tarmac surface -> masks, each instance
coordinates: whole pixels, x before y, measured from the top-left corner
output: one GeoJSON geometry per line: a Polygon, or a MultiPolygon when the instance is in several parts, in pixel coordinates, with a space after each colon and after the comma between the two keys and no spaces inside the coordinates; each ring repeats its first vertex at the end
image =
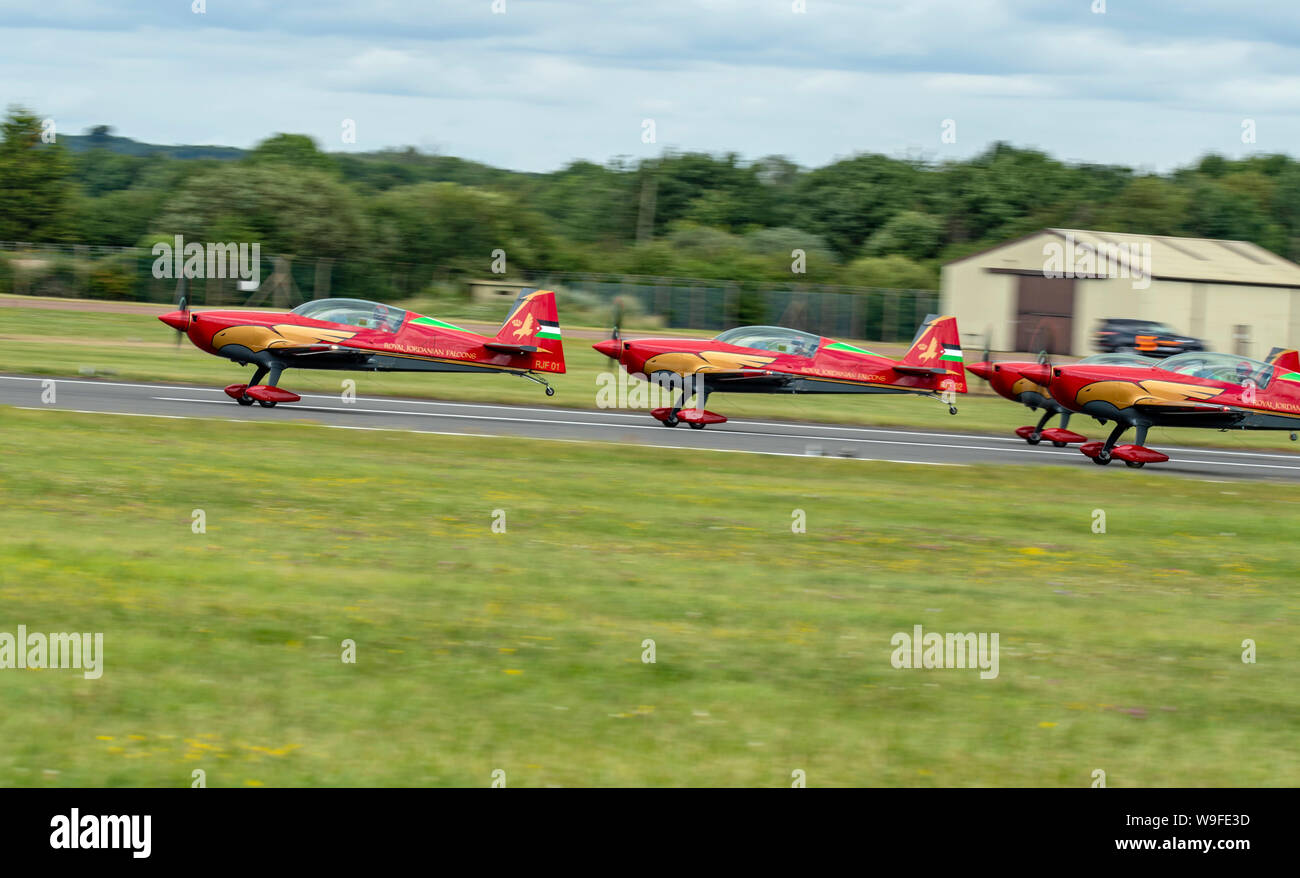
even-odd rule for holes
{"type": "MultiPolygon", "coordinates": [[[[35,410],[51,409],[101,414],[313,424],[331,428],[388,430],[440,435],[498,436],[567,441],[601,441],[648,448],[679,448],[705,451],[790,456],[825,456],[921,465],[1048,464],[1098,469],[1074,447],[1056,448],[1047,443],[1032,447],[1017,437],[885,427],[846,426],[780,421],[735,420],[696,431],[683,424],[670,430],[644,412],[621,410],[586,410],[361,396],[346,402],[339,395],[305,394],[300,402],[269,408],[239,406],[219,388],[96,380],[0,375],[0,404],[35,410]],[[42,404],[45,381],[55,381],[55,404],[42,404]]],[[[1300,444],[1296,453],[1200,448],[1160,444],[1170,462],[1145,466],[1143,473],[1156,472],[1208,480],[1280,480],[1300,482],[1300,444]]],[[[1134,474],[1117,460],[1108,467],[1118,479],[1134,474]]],[[[1105,428],[1098,427],[1089,438],[1104,438],[1105,428]]]]}

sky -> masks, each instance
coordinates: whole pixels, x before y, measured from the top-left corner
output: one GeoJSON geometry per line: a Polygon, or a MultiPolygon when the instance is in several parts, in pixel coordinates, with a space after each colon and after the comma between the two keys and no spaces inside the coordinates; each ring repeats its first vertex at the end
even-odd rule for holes
{"type": "Polygon", "coordinates": [[[645,159],[669,149],[737,153],[748,160],[779,153],[809,168],[865,151],[938,160],[970,157],[997,140],[1042,149],[1058,158],[1166,171],[1207,154],[1300,153],[1300,4],[1288,0],[599,0],[0,0],[0,104],[27,106],[69,134],[101,123],[142,142],[250,146],[276,132],[309,133],[328,151],[411,147],[519,170],[548,172],[575,160],[645,159]],[[344,140],[351,121],[356,142],[344,140]]]}

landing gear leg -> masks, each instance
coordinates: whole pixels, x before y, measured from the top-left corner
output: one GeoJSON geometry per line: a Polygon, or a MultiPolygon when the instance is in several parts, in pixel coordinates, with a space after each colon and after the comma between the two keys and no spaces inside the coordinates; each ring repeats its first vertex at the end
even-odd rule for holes
{"type": "Polygon", "coordinates": [[[1129,425],[1118,421],[1111,433],[1098,453],[1096,457],[1092,458],[1094,463],[1098,465],[1107,465],[1112,461],[1111,452],[1121,436],[1127,430],[1129,425]]]}
{"type": "Polygon", "coordinates": [[[1040,444],[1042,429],[1055,413],[1050,410],[1046,410],[1031,433],[1025,437],[1028,444],[1033,445],[1040,444]]]}
{"type": "MultiPolygon", "coordinates": [[[[261,384],[262,380],[268,371],[269,368],[259,363],[252,378],[247,386],[255,386],[261,384]]],[[[242,406],[250,406],[256,401],[246,393],[235,400],[242,406]]]]}
{"type": "Polygon", "coordinates": [[[667,427],[676,427],[680,422],[677,416],[680,411],[684,408],[689,396],[689,389],[684,387],[676,404],[670,410],[662,422],[667,427]]]}
{"type": "MultiPolygon", "coordinates": [[[[1136,428],[1135,442],[1133,443],[1138,446],[1145,446],[1149,425],[1139,425],[1136,428]]],[[[1146,462],[1140,461],[1125,461],[1128,468],[1140,468],[1144,466],[1146,462]]]]}
{"type": "MultiPolygon", "coordinates": [[[[1070,429],[1070,415],[1074,415],[1074,411],[1068,411],[1061,415],[1061,429],[1070,429]]],[[[1056,440],[1052,440],[1052,444],[1060,449],[1069,445],[1069,442],[1063,442],[1056,440]]]]}
{"type": "MultiPolygon", "coordinates": [[[[278,382],[285,367],[276,361],[270,368],[270,377],[265,386],[276,387],[278,382]]],[[[278,404],[274,401],[257,400],[259,405],[266,408],[271,408],[278,404]]],[[[256,376],[259,380],[253,383],[260,383],[260,377],[267,371],[267,367],[260,366],[256,376]]]]}
{"type": "MultiPolygon", "coordinates": [[[[706,410],[708,391],[701,387],[697,396],[696,408],[701,412],[706,410]]],[[[705,428],[706,424],[702,422],[691,421],[689,425],[691,429],[699,430],[705,428]]]]}

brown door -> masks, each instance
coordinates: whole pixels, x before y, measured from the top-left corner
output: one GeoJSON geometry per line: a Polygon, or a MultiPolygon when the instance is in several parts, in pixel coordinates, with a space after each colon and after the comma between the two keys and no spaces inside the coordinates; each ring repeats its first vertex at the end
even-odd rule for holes
{"type": "Polygon", "coordinates": [[[1051,278],[1038,275],[1023,275],[1018,277],[1017,304],[1016,350],[1030,352],[1044,350],[1052,354],[1071,354],[1074,291],[1074,278],[1051,278]]]}

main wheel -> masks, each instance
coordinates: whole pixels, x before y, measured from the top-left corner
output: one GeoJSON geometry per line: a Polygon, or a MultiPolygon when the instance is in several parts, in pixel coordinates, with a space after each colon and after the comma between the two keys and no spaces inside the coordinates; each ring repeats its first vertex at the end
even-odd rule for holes
{"type": "Polygon", "coordinates": [[[670,416],[660,421],[664,426],[672,428],[677,426],[680,420],[675,416],[670,416]]]}
{"type": "Polygon", "coordinates": [[[1038,445],[1041,441],[1041,435],[1032,433],[1026,437],[1026,442],[1031,445],[1038,445]]]}
{"type": "Polygon", "coordinates": [[[1103,466],[1108,465],[1112,459],[1109,451],[1102,450],[1097,456],[1092,458],[1093,462],[1098,465],[1103,466]]]}
{"type": "Polygon", "coordinates": [[[1059,441],[1053,440],[1052,443],[1054,447],[1060,448],[1067,447],[1069,443],[1063,441],[1059,441]]]}
{"type": "Polygon", "coordinates": [[[249,406],[253,405],[254,401],[251,397],[245,395],[236,399],[237,403],[242,406],[249,406]]]}
{"type": "Polygon", "coordinates": [[[707,424],[695,422],[690,422],[689,425],[691,429],[699,430],[705,428],[707,424]]]}
{"type": "Polygon", "coordinates": [[[265,408],[271,408],[275,407],[277,403],[275,401],[257,400],[259,405],[265,408]]]}
{"type": "Polygon", "coordinates": [[[1127,467],[1132,468],[1141,468],[1145,465],[1145,461],[1125,461],[1127,467]]]}

